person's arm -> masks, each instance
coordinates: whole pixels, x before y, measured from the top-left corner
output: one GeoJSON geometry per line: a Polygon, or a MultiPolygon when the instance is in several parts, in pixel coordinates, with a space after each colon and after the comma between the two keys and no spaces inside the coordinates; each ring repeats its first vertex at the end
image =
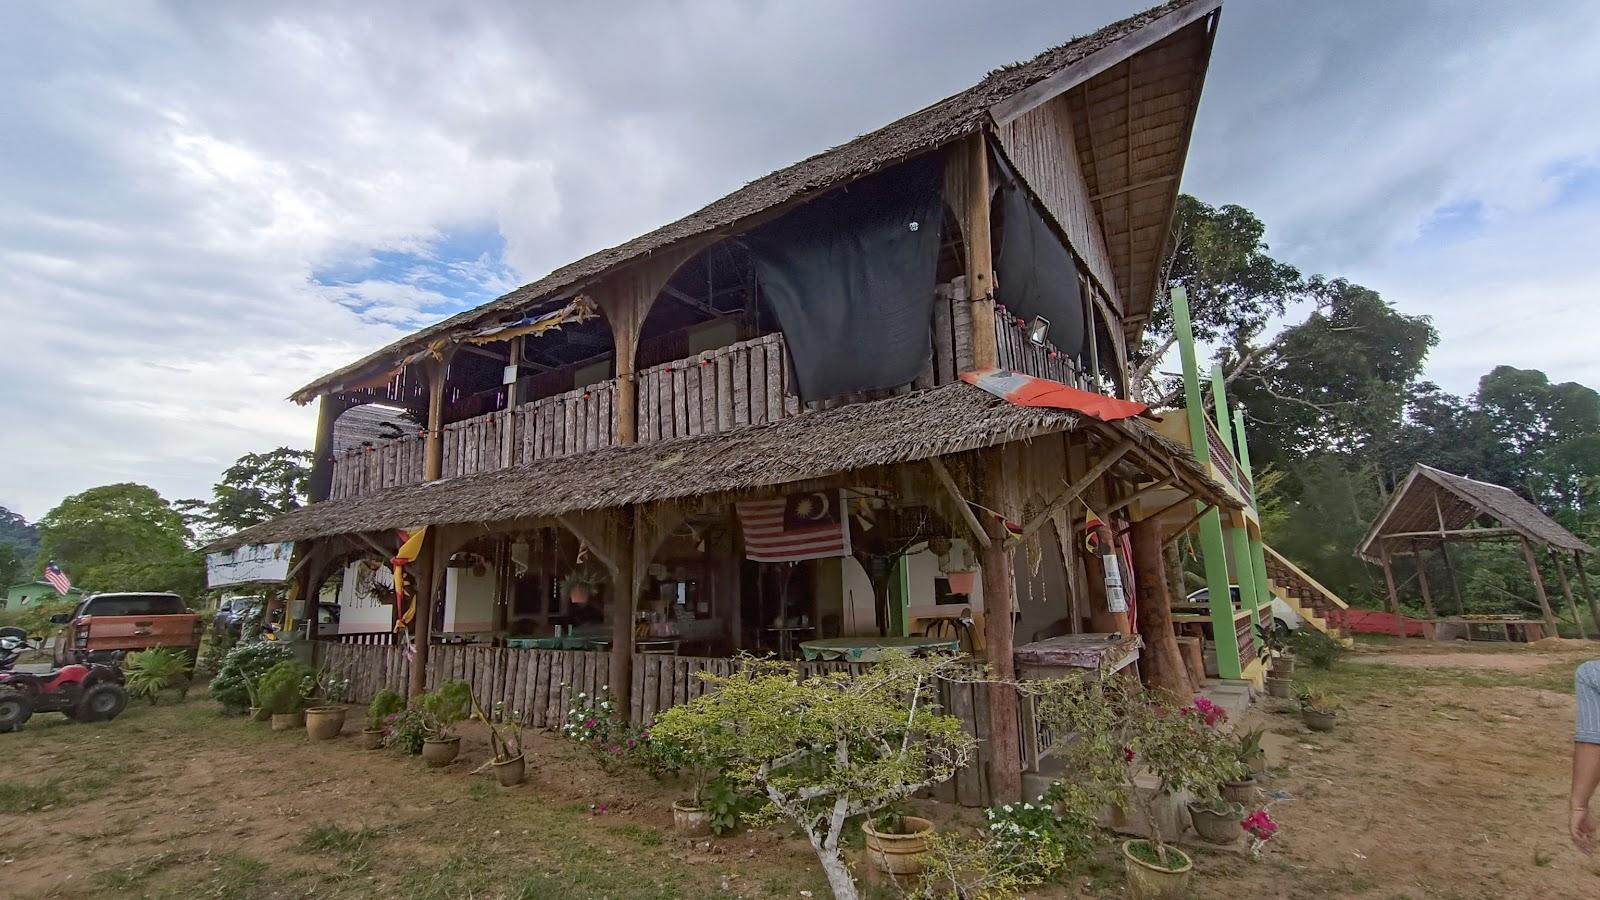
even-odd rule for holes
{"type": "Polygon", "coordinates": [[[1589,805],[1600,783],[1600,661],[1590,661],[1579,667],[1575,679],[1577,701],[1576,728],[1569,810],[1571,840],[1581,852],[1593,854],[1597,841],[1597,826],[1589,811],[1589,805]]]}

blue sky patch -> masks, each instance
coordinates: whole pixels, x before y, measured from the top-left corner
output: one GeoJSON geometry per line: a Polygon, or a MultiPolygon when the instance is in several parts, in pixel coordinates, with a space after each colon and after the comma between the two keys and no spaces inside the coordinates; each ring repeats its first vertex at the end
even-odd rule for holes
{"type": "Polygon", "coordinates": [[[339,302],[362,316],[382,310],[375,318],[393,322],[396,306],[414,310],[417,320],[430,320],[481,304],[499,296],[517,285],[516,274],[505,264],[505,238],[493,225],[445,231],[416,250],[374,250],[361,257],[347,259],[312,272],[312,282],[336,290],[339,302]]]}

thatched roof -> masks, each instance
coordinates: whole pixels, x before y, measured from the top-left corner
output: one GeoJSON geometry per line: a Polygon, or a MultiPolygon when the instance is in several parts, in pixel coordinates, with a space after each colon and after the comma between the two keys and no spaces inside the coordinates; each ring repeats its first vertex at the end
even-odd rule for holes
{"type": "Polygon", "coordinates": [[[389,489],[376,495],[312,504],[213,543],[208,551],[243,545],[440,524],[501,522],[695,497],[732,497],[778,486],[983,448],[1083,427],[1097,428],[1110,439],[1132,438],[1145,456],[1175,470],[1184,484],[1205,500],[1236,508],[1223,487],[1208,478],[1183,448],[1171,443],[1138,419],[1105,424],[1063,410],[1017,407],[963,382],[939,388],[812,413],[767,424],[661,442],[611,447],[480,474],[389,489]]]}
{"type": "MultiPolygon", "coordinates": [[[[1539,510],[1536,506],[1506,487],[1457,475],[1417,463],[1371,526],[1357,553],[1374,563],[1380,559],[1379,541],[1387,537],[1426,546],[1446,539],[1428,532],[1461,532],[1485,516],[1495,519],[1503,531],[1485,530],[1485,537],[1520,536],[1534,543],[1570,552],[1594,553],[1594,549],[1539,510]]],[[[1448,535],[1457,539],[1471,535],[1448,535]]]]}
{"type": "MultiPolygon", "coordinates": [[[[1031,89],[1060,91],[1069,86],[1050,81],[1072,73],[1074,65],[1153,26],[1180,27],[1217,8],[1221,0],[1174,0],[1114,23],[1088,35],[1042,52],[1032,60],[995,70],[976,85],[849,142],[765,176],[683,218],[620,245],[591,254],[488,303],[436,323],[336,371],[314,380],[290,396],[300,404],[378,370],[393,368],[399,360],[445,334],[528,309],[532,304],[560,299],[578,291],[609,272],[681,242],[714,233],[737,234],[799,202],[977,132],[989,121],[990,108],[1005,101],[1020,102],[1031,89]]],[[[1130,45],[1128,56],[1142,48],[1130,45]]],[[[1168,193],[1176,192],[1175,178],[1168,193]]]]}

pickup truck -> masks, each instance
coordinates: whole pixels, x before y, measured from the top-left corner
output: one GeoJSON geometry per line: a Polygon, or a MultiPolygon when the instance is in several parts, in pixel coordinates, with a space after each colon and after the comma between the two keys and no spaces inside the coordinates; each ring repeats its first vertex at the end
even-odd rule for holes
{"type": "Polygon", "coordinates": [[[57,666],[91,662],[114,662],[127,653],[158,647],[178,648],[187,651],[192,660],[198,653],[203,626],[200,616],[188,608],[179,595],[168,593],[97,593],[85,598],[74,611],[53,616],[52,623],[64,626],[56,635],[54,661],[57,666]]]}

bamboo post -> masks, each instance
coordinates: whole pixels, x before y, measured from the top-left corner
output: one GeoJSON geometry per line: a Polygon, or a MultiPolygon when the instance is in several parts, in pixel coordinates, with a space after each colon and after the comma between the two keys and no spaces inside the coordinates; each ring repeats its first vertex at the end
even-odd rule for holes
{"type": "Polygon", "coordinates": [[[313,503],[327,500],[331,493],[333,474],[333,453],[332,442],[334,425],[339,415],[350,407],[346,402],[335,400],[332,395],[324,394],[319,399],[317,428],[314,445],[312,467],[308,487],[308,501],[313,503]]]}
{"type": "Polygon", "coordinates": [[[1460,615],[1465,613],[1463,596],[1461,592],[1458,579],[1448,549],[1448,541],[1441,540],[1440,549],[1455,603],[1456,614],[1460,615]]]}
{"type": "Polygon", "coordinates": [[[435,553],[441,542],[437,527],[430,528],[424,540],[424,547],[417,560],[416,584],[419,594],[412,600],[415,607],[412,624],[413,646],[414,654],[410,668],[408,690],[408,697],[414,699],[426,691],[427,680],[426,675],[429,657],[434,596],[437,588],[436,575],[443,568],[436,565],[435,553]]]}
{"type": "Polygon", "coordinates": [[[442,470],[443,399],[447,369],[443,361],[430,360],[425,367],[429,401],[424,464],[424,481],[434,481],[440,479],[442,470]]]}
{"type": "Polygon", "coordinates": [[[1597,629],[1600,629],[1600,605],[1591,589],[1581,551],[1573,550],[1574,563],[1586,601],[1597,629]]]}
{"type": "Polygon", "coordinates": [[[1416,540],[1411,540],[1412,557],[1416,568],[1419,583],[1419,587],[1424,606],[1429,617],[1433,619],[1438,619],[1431,597],[1430,588],[1427,576],[1425,561],[1421,552],[1420,546],[1416,540]]]}
{"type": "Polygon", "coordinates": [[[517,377],[520,373],[517,369],[521,364],[522,337],[516,337],[510,343],[508,367],[512,369],[512,380],[505,384],[506,397],[501,426],[501,439],[500,468],[510,468],[516,462],[516,413],[519,403],[519,386],[517,377]]]}
{"type": "Polygon", "coordinates": [[[1581,639],[1588,639],[1587,631],[1581,620],[1581,615],[1574,596],[1562,557],[1556,551],[1554,547],[1549,547],[1549,553],[1555,564],[1558,577],[1558,582],[1561,588],[1568,608],[1581,639]]]}
{"type": "Polygon", "coordinates": [[[1405,634],[1404,620],[1399,608],[1397,591],[1393,574],[1391,560],[1388,548],[1380,535],[1379,539],[1380,559],[1386,585],[1390,611],[1395,619],[1395,628],[1397,636],[1404,638],[1405,634]]]}
{"type": "Polygon", "coordinates": [[[1528,566],[1536,597],[1540,607],[1545,626],[1550,636],[1555,636],[1559,634],[1557,627],[1556,619],[1549,602],[1544,582],[1531,544],[1526,537],[1521,537],[1520,541],[1525,559],[1528,566]]]}
{"type": "Polygon", "coordinates": [[[626,711],[632,707],[632,669],[634,650],[634,622],[638,591],[636,573],[639,567],[648,563],[648,559],[641,561],[637,558],[641,551],[637,509],[631,506],[621,511],[614,577],[616,595],[611,605],[615,608],[611,618],[612,636],[609,663],[609,692],[617,709],[626,711]]]}

